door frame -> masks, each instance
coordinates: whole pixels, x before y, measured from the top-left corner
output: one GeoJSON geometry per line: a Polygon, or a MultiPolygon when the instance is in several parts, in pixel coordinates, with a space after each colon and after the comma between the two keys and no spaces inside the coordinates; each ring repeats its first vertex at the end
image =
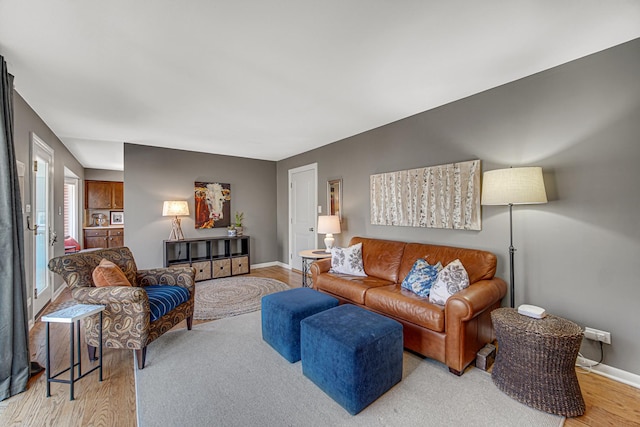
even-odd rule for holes
{"type": "MultiPolygon", "coordinates": [[[[318,162],[294,168],[288,170],[288,227],[288,265],[289,269],[293,268],[292,262],[293,258],[293,230],[292,226],[293,206],[292,175],[298,173],[310,170],[314,171],[314,194],[313,199],[314,201],[313,212],[316,212],[316,218],[315,222],[317,225],[317,209],[316,205],[318,200],[318,162]]],[[[316,246],[318,245],[318,235],[315,233],[316,246]]]]}
{"type": "MultiPolygon", "coordinates": [[[[36,206],[36,189],[37,181],[34,166],[37,151],[41,152],[49,156],[51,160],[49,164],[48,175],[48,187],[47,191],[48,203],[47,210],[49,230],[45,230],[46,254],[47,262],[53,257],[54,251],[54,247],[50,242],[51,237],[50,232],[55,229],[55,215],[54,208],[55,202],[54,187],[54,149],[52,148],[33,132],[31,132],[30,157],[31,162],[30,173],[30,196],[31,204],[27,210],[27,214],[31,217],[31,224],[26,224],[34,226],[36,222],[33,217],[36,206]]],[[[32,318],[34,322],[38,313],[48,304],[44,303],[41,307],[36,308],[37,292],[36,278],[37,265],[36,267],[37,258],[36,254],[37,236],[33,231],[28,229],[27,232],[32,234],[31,257],[31,288],[29,294],[32,298],[32,318]]],[[[53,288],[54,286],[53,273],[45,268],[46,274],[47,286],[45,291],[42,295],[50,302],[53,298],[53,288]]]]}

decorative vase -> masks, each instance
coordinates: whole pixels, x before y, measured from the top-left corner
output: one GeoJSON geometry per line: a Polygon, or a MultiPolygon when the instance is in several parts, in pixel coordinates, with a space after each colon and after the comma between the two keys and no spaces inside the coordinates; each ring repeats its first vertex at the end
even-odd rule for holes
{"type": "Polygon", "coordinates": [[[241,226],[237,226],[235,227],[236,233],[237,236],[242,236],[243,234],[243,227],[241,226]]]}

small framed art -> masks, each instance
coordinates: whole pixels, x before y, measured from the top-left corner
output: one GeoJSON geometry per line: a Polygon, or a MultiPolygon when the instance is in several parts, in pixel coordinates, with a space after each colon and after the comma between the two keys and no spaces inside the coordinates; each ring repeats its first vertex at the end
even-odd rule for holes
{"type": "Polygon", "coordinates": [[[124,212],[120,211],[111,211],[110,214],[110,223],[113,225],[123,225],[124,223],[124,212]]]}

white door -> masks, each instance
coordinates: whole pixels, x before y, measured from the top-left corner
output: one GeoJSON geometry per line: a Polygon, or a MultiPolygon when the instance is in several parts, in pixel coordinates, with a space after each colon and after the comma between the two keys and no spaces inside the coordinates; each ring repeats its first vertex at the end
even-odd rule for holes
{"type": "Polygon", "coordinates": [[[290,267],[298,270],[302,270],[302,259],[299,255],[300,251],[317,248],[316,220],[317,216],[316,212],[317,194],[317,164],[313,164],[289,170],[289,215],[290,219],[289,234],[289,250],[290,267]]]}
{"type": "Polygon", "coordinates": [[[56,239],[53,221],[53,150],[33,133],[32,135],[32,172],[31,176],[32,192],[30,212],[27,213],[28,225],[33,235],[33,302],[33,318],[52,299],[52,274],[48,269],[47,265],[53,254],[53,245],[56,239]]]}

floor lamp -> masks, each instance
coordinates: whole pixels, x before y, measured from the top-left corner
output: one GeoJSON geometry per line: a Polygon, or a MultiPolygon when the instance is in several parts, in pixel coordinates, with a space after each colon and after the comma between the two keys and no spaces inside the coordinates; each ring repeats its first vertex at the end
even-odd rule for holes
{"type": "Polygon", "coordinates": [[[488,171],[483,174],[482,194],[481,205],[509,205],[510,244],[509,248],[510,264],[510,307],[515,308],[514,287],[514,256],[515,250],[513,243],[512,211],[513,205],[524,204],[536,204],[547,203],[546,194],[541,167],[520,167],[488,171]]]}

